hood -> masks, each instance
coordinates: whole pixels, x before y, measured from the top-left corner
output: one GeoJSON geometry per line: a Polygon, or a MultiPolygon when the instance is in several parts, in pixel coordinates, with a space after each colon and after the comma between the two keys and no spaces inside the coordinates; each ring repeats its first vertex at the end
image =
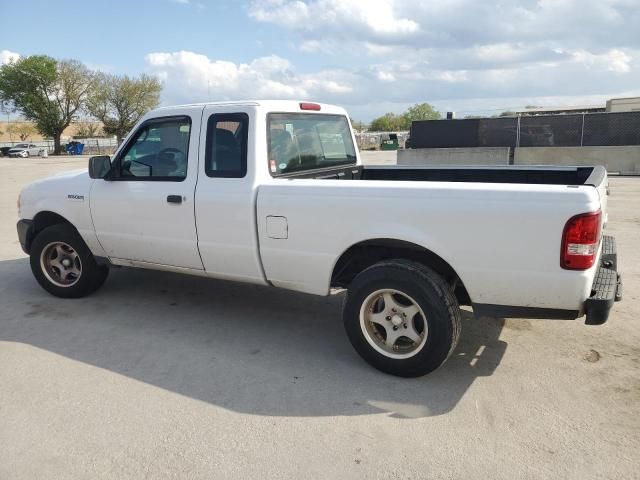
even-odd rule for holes
{"type": "Polygon", "coordinates": [[[89,177],[87,169],[66,172],[34,182],[24,188],[20,194],[19,201],[19,218],[24,219],[34,219],[39,212],[50,212],[61,216],[66,219],[81,232],[85,230],[92,231],[90,208],[90,191],[94,181],[89,177]]]}
{"type": "Polygon", "coordinates": [[[87,168],[82,169],[77,169],[58,173],[53,175],[36,181],[30,184],[29,186],[36,185],[45,184],[55,182],[57,183],[64,180],[80,179],[85,178],[90,181],[87,168]]]}
{"type": "Polygon", "coordinates": [[[89,193],[93,180],[90,178],[86,169],[65,172],[33,182],[25,187],[20,194],[21,215],[27,215],[20,218],[33,218],[30,216],[41,210],[48,210],[57,211],[52,207],[59,206],[64,210],[64,206],[69,200],[78,201],[83,201],[89,198],[89,193]]]}

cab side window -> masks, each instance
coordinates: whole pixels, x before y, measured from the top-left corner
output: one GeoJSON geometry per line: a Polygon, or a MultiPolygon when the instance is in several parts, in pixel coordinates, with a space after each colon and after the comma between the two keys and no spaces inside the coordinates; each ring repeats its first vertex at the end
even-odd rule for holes
{"type": "Polygon", "coordinates": [[[209,117],[207,124],[207,129],[205,163],[205,171],[208,177],[239,178],[245,177],[247,170],[248,115],[243,113],[214,114],[209,117]]]}
{"type": "Polygon", "coordinates": [[[187,117],[175,117],[155,120],[143,125],[127,146],[121,157],[119,168],[119,178],[125,180],[152,180],[181,181],[186,178],[188,158],[188,150],[191,127],[191,120],[187,117]]]}

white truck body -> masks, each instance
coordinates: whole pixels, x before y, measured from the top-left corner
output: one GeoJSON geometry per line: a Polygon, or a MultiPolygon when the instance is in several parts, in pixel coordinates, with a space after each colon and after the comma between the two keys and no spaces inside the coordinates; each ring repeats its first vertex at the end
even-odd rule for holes
{"type": "MultiPolygon", "coordinates": [[[[190,121],[186,174],[182,181],[113,181],[91,178],[86,171],[66,173],[28,185],[20,194],[20,219],[37,223],[37,217],[47,211],[68,221],[78,232],[94,256],[115,265],[150,268],[278,287],[325,296],[336,283],[336,268],[344,254],[359,245],[403,245],[422,249],[448,265],[449,280],[466,289],[467,301],[482,313],[492,314],[491,306],[506,316],[527,316],[526,311],[542,318],[574,318],[584,314],[600,264],[601,241],[592,267],[579,270],[563,269],[560,261],[563,230],[569,219],[579,214],[601,211],[602,227],[606,226],[607,178],[602,168],[588,176],[597,180],[580,184],[376,179],[376,175],[390,175],[403,167],[363,168],[356,148],[354,163],[341,167],[339,172],[319,170],[315,175],[274,175],[268,152],[268,116],[275,112],[301,113],[301,103],[290,100],[200,104],[158,109],[146,115],[139,124],[163,117],[188,117],[190,121]],[[208,118],[217,114],[244,114],[248,120],[246,151],[246,174],[241,178],[210,177],[204,170],[208,118]],[[180,196],[180,203],[168,203],[169,196],[180,196]],[[363,179],[370,170],[372,178],[363,179]]],[[[342,108],[321,103],[318,110],[304,110],[305,115],[335,115],[349,117],[342,108]]],[[[526,172],[568,174],[572,169],[531,167],[526,172]]],[[[135,127],[113,158],[118,159],[140,127],[135,127]]]]}

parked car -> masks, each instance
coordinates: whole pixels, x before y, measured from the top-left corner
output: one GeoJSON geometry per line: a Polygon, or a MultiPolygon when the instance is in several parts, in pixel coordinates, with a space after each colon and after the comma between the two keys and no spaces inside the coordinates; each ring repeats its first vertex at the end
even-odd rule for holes
{"type": "Polygon", "coordinates": [[[88,296],[104,283],[111,265],[163,270],[283,288],[318,295],[328,295],[334,288],[347,290],[342,314],[350,342],[366,361],[384,372],[407,377],[423,375],[439,367],[453,352],[461,332],[460,305],[470,305],[476,315],[524,318],[573,319],[586,315],[586,324],[603,324],[614,302],[621,297],[614,237],[601,235],[607,223],[608,180],[604,167],[415,167],[362,165],[345,110],[331,105],[288,101],[261,101],[165,107],[146,114],[113,156],[91,157],[88,171],[72,172],[36,182],[24,188],[19,197],[18,236],[37,282],[48,292],[59,297],[88,296]]]}
{"type": "Polygon", "coordinates": [[[14,148],[10,146],[2,146],[4,147],[0,147],[0,156],[8,156],[8,153],[11,148],[14,148]]]}
{"type": "Polygon", "coordinates": [[[23,144],[18,144],[13,147],[7,152],[10,157],[21,157],[25,158],[31,156],[38,156],[43,154],[44,147],[40,147],[36,145],[32,144],[22,143],[23,144]]]}

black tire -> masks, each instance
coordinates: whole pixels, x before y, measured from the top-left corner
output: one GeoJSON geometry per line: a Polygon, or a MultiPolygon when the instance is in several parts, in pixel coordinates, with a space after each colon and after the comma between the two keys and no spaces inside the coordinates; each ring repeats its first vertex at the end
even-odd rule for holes
{"type": "Polygon", "coordinates": [[[78,298],[86,296],[97,290],[105,281],[109,272],[108,266],[97,264],[93,255],[83,240],[74,228],[67,224],[58,224],[46,228],[39,232],[31,244],[30,257],[31,269],[37,281],[46,291],[55,296],[63,298],[78,298]],[[81,266],[81,272],[74,284],[67,286],[60,286],[55,284],[44,270],[41,254],[46,247],[55,242],[62,242],[72,248],[77,253],[81,266]]]}
{"type": "Polygon", "coordinates": [[[361,272],[352,282],[347,293],[343,310],[344,325],[351,344],[364,360],[377,369],[386,373],[402,377],[418,377],[430,373],[442,365],[455,349],[461,333],[461,315],[458,303],[449,286],[442,277],[426,266],[415,262],[400,259],[380,262],[361,272]],[[407,358],[391,358],[375,349],[368,341],[360,320],[360,312],[364,302],[375,292],[386,289],[399,291],[411,298],[424,313],[424,329],[426,340],[418,351],[407,358]]]}

